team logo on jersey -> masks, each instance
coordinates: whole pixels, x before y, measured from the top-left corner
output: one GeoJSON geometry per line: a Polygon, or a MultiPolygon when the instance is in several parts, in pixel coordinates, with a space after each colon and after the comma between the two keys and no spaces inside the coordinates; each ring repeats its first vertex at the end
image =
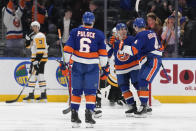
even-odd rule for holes
{"type": "Polygon", "coordinates": [[[68,79],[67,77],[66,79],[66,77],[62,75],[62,73],[60,69],[60,67],[58,67],[56,71],[56,78],[59,84],[65,87],[67,87],[68,79]]]}
{"type": "Polygon", "coordinates": [[[129,59],[130,55],[126,53],[119,51],[117,53],[117,57],[119,61],[127,61],[129,59]]]}
{"type": "Polygon", "coordinates": [[[30,64],[32,64],[28,61],[24,61],[26,62],[22,62],[17,65],[14,71],[14,76],[17,83],[22,86],[25,86],[28,80],[28,75],[30,67],[30,64]]]}

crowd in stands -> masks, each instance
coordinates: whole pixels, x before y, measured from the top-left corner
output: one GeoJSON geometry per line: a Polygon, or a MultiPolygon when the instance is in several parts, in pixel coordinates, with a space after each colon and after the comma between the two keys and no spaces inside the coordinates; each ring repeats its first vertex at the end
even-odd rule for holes
{"type": "MultiPolygon", "coordinates": [[[[49,46],[49,57],[60,57],[60,47],[58,37],[57,29],[60,28],[63,35],[63,40],[64,44],[68,39],[70,30],[81,25],[81,21],[82,15],[85,11],[90,11],[94,13],[96,19],[94,27],[103,31],[104,31],[104,0],[37,0],[37,8],[35,8],[35,0],[1,0],[0,3],[0,15],[3,19],[4,24],[7,30],[5,56],[13,56],[26,57],[30,56],[30,51],[24,48],[24,39],[25,35],[31,33],[30,27],[30,23],[36,19],[41,25],[40,31],[46,34],[47,42],[49,46]],[[6,22],[8,21],[14,21],[12,22],[6,22]],[[20,37],[22,33],[23,37],[20,37]],[[15,26],[17,28],[12,28],[15,26]],[[13,37],[17,35],[17,37],[13,37]]],[[[141,0],[139,6],[139,12],[135,12],[135,6],[136,0],[108,0],[107,9],[108,9],[107,26],[107,37],[109,37],[111,31],[116,24],[120,22],[125,22],[128,26],[129,34],[134,35],[135,33],[132,27],[132,22],[135,18],[139,16],[145,18],[147,23],[147,29],[153,30],[157,33],[159,40],[161,40],[165,47],[164,57],[175,57],[175,48],[178,47],[177,55],[185,57],[192,57],[196,56],[196,48],[195,44],[196,36],[196,0],[178,0],[178,7],[179,8],[178,15],[178,26],[177,39],[179,40],[178,45],[176,45],[175,18],[175,0],[141,0]]]]}

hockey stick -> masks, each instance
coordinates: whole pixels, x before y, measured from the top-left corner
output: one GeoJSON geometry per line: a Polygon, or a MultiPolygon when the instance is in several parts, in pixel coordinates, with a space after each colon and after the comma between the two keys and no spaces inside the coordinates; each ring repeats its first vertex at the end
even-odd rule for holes
{"type": "Polygon", "coordinates": [[[164,67],[162,63],[161,62],[162,69],[163,67],[164,74],[165,74],[168,81],[169,83],[171,81],[167,73],[165,68],[164,67]]]}
{"type": "Polygon", "coordinates": [[[23,86],[23,88],[19,94],[16,99],[12,100],[4,101],[7,103],[12,103],[17,102],[24,90],[28,84],[30,79],[35,72],[35,70],[33,70],[33,73],[31,73],[26,84],[23,86]]]}
{"type": "Polygon", "coordinates": [[[138,95],[137,91],[133,85],[132,84],[130,80],[130,89],[133,95],[134,100],[136,103],[137,110],[139,110],[141,105],[141,102],[138,95]]]}
{"type": "MultiPolygon", "coordinates": [[[[71,87],[70,82],[70,78],[71,80],[70,75],[70,71],[69,73],[69,79],[68,84],[69,92],[68,90],[69,94],[69,101],[68,99],[69,103],[69,107],[63,110],[62,113],[65,114],[69,113],[71,110],[71,105],[70,107],[71,103],[71,92],[70,85],[71,87]]],[[[60,42],[61,52],[63,60],[63,64],[67,65],[65,63],[65,58],[63,48],[62,41],[61,32],[59,28],[58,30],[58,34],[60,42]]],[[[69,65],[67,68],[69,69],[69,65]]]]}
{"type": "Polygon", "coordinates": [[[138,17],[140,17],[139,10],[139,4],[140,0],[137,0],[135,5],[135,9],[138,15],[138,17]]]}

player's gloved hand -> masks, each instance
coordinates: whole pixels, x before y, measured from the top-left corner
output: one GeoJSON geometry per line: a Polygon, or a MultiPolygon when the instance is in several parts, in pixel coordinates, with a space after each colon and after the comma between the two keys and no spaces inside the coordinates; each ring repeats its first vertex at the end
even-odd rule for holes
{"type": "Polygon", "coordinates": [[[67,76],[68,76],[69,72],[68,65],[62,61],[60,61],[60,65],[59,66],[62,73],[62,75],[67,76]]]}
{"type": "Polygon", "coordinates": [[[104,68],[103,66],[101,70],[101,74],[100,79],[102,80],[106,80],[110,72],[109,71],[109,64],[107,64],[104,68]]]}
{"type": "Polygon", "coordinates": [[[33,60],[33,66],[36,71],[40,70],[39,69],[39,63],[36,59],[34,62],[33,60]]]}
{"type": "Polygon", "coordinates": [[[113,45],[115,42],[115,36],[111,36],[109,42],[109,44],[113,45]]]}
{"type": "Polygon", "coordinates": [[[32,33],[28,35],[26,34],[25,38],[26,40],[25,46],[28,47],[33,39],[32,38],[33,34],[34,36],[34,32],[32,32],[32,33]]]}

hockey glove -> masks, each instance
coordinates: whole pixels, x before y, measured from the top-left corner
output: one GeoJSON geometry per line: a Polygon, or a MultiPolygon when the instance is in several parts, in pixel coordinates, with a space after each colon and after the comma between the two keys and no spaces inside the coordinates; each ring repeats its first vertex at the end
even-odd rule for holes
{"type": "Polygon", "coordinates": [[[39,69],[39,62],[37,60],[33,62],[33,66],[37,73],[39,69]]]}
{"type": "Polygon", "coordinates": [[[104,68],[103,66],[101,70],[101,74],[100,79],[102,80],[106,80],[110,72],[109,71],[109,64],[107,64],[104,68]]]}
{"type": "Polygon", "coordinates": [[[32,37],[34,34],[34,32],[33,32],[30,34],[25,36],[26,41],[25,45],[27,49],[30,45],[32,40],[33,40],[32,37]]]}
{"type": "Polygon", "coordinates": [[[68,76],[69,71],[68,67],[67,63],[66,65],[63,61],[60,61],[60,65],[59,66],[62,73],[62,75],[67,76],[68,76]]]}

